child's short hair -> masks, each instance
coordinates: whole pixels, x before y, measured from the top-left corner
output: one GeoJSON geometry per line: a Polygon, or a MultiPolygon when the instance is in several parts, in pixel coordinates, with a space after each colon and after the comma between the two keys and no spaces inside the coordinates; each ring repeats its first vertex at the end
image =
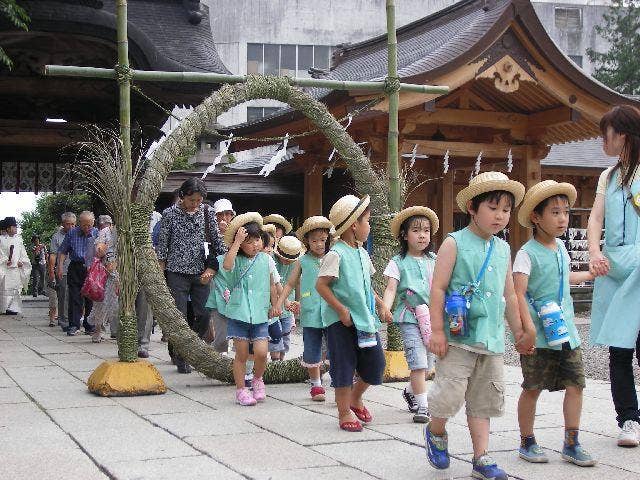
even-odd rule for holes
{"type": "MultiPolygon", "coordinates": [[[[422,222],[426,221],[429,222],[429,227],[432,228],[431,222],[429,218],[423,215],[413,215],[404,220],[401,225],[399,230],[398,239],[400,246],[401,250],[400,254],[403,258],[407,256],[408,250],[408,242],[405,236],[408,235],[409,230],[412,226],[418,222],[422,222]]],[[[431,250],[433,244],[430,237],[430,241],[426,248],[423,250],[423,254],[428,254],[431,250]]]]}
{"type": "Polygon", "coordinates": [[[332,241],[332,237],[330,229],[325,228],[316,228],[305,233],[303,237],[302,241],[306,249],[309,250],[310,248],[308,238],[310,234],[317,231],[321,231],[327,233],[327,239],[325,243],[325,254],[329,251],[332,241]]]}
{"type": "MultiPolygon", "coordinates": [[[[247,233],[247,239],[251,238],[258,239],[262,239],[261,235],[263,232],[261,226],[256,222],[249,222],[243,225],[247,233]]],[[[244,255],[243,249],[239,249],[238,254],[240,255],[244,255]]]]}
{"type": "Polygon", "coordinates": [[[261,231],[260,236],[264,246],[266,247],[269,243],[272,237],[272,236],[269,232],[263,231],[261,231]]]}
{"type": "Polygon", "coordinates": [[[515,196],[510,192],[502,190],[495,190],[493,191],[486,192],[476,196],[471,199],[471,208],[475,213],[479,208],[480,204],[486,201],[498,203],[503,198],[507,198],[512,209],[515,203],[515,196]]]}
{"type": "Polygon", "coordinates": [[[538,214],[538,215],[542,215],[546,207],[553,199],[564,200],[568,204],[570,203],[568,195],[563,194],[558,194],[549,197],[540,202],[532,211],[538,214]]]}
{"type": "Polygon", "coordinates": [[[368,205],[362,213],[361,213],[357,219],[358,222],[362,220],[363,217],[367,214],[371,212],[371,209],[368,205]]]}

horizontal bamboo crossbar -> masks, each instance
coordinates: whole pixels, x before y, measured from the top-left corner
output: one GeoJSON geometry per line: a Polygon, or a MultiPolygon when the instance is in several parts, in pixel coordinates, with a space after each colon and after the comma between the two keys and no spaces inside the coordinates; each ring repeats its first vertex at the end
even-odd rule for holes
{"type": "MultiPolygon", "coordinates": [[[[243,75],[233,75],[198,72],[173,72],[140,70],[130,69],[134,81],[158,81],[182,83],[245,83],[248,77],[243,75]]],[[[368,82],[364,81],[344,81],[308,78],[290,78],[290,82],[294,85],[302,87],[311,87],[341,90],[356,90],[385,91],[385,81],[368,82]]],[[[59,76],[91,78],[116,79],[116,73],[114,69],[101,68],[51,65],[45,65],[44,70],[44,76],[59,76]]],[[[450,89],[446,86],[419,85],[400,83],[400,91],[414,92],[428,94],[446,94],[450,89]]]]}

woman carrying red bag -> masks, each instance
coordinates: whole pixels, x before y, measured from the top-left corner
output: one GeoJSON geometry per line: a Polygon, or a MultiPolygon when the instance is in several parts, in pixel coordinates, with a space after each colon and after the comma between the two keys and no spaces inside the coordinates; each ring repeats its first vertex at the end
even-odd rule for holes
{"type": "MultiPolygon", "coordinates": [[[[92,310],[88,319],[89,324],[95,326],[91,342],[98,343],[102,341],[102,333],[108,323],[112,339],[117,337],[119,322],[118,314],[119,310],[118,291],[117,254],[117,232],[109,215],[101,215],[98,222],[100,230],[95,243],[95,258],[99,260],[107,274],[104,286],[104,299],[100,301],[94,301],[92,310]]],[[[87,277],[88,282],[91,275],[91,271],[87,277]]]]}

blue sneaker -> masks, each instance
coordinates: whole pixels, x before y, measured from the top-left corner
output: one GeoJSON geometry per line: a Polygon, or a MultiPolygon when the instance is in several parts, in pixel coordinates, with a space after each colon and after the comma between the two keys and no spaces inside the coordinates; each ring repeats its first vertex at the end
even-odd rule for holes
{"type": "Polygon", "coordinates": [[[589,467],[594,466],[597,462],[591,456],[580,444],[576,444],[571,446],[565,443],[563,447],[562,458],[567,461],[583,467],[589,467]]]}
{"type": "Polygon", "coordinates": [[[473,461],[472,477],[484,480],[507,480],[508,477],[504,470],[500,469],[495,462],[489,455],[485,453],[477,459],[473,461]]]}
{"type": "Polygon", "coordinates": [[[534,443],[527,448],[521,446],[519,449],[519,457],[529,462],[534,463],[547,463],[549,460],[541,447],[536,443],[534,443]]]}
{"type": "Polygon", "coordinates": [[[448,438],[446,433],[442,436],[437,436],[430,433],[429,424],[427,424],[424,429],[425,443],[425,448],[430,465],[437,469],[447,469],[450,465],[450,460],[448,450],[448,438]]]}

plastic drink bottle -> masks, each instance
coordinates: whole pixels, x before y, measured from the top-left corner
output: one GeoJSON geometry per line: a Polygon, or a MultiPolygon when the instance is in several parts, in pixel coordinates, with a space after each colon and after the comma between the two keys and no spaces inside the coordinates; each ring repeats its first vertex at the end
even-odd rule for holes
{"type": "Polygon", "coordinates": [[[458,292],[454,291],[451,295],[447,296],[445,300],[445,311],[448,317],[450,334],[457,337],[467,337],[469,333],[467,318],[467,301],[465,297],[458,292]]]}
{"type": "Polygon", "coordinates": [[[420,304],[415,307],[415,315],[424,345],[428,347],[432,331],[430,317],[430,313],[428,305],[424,304],[420,304]]]}
{"type": "Polygon", "coordinates": [[[547,301],[541,305],[538,314],[543,326],[544,334],[547,342],[549,346],[557,346],[569,341],[569,336],[561,307],[554,301],[547,301]]]}

